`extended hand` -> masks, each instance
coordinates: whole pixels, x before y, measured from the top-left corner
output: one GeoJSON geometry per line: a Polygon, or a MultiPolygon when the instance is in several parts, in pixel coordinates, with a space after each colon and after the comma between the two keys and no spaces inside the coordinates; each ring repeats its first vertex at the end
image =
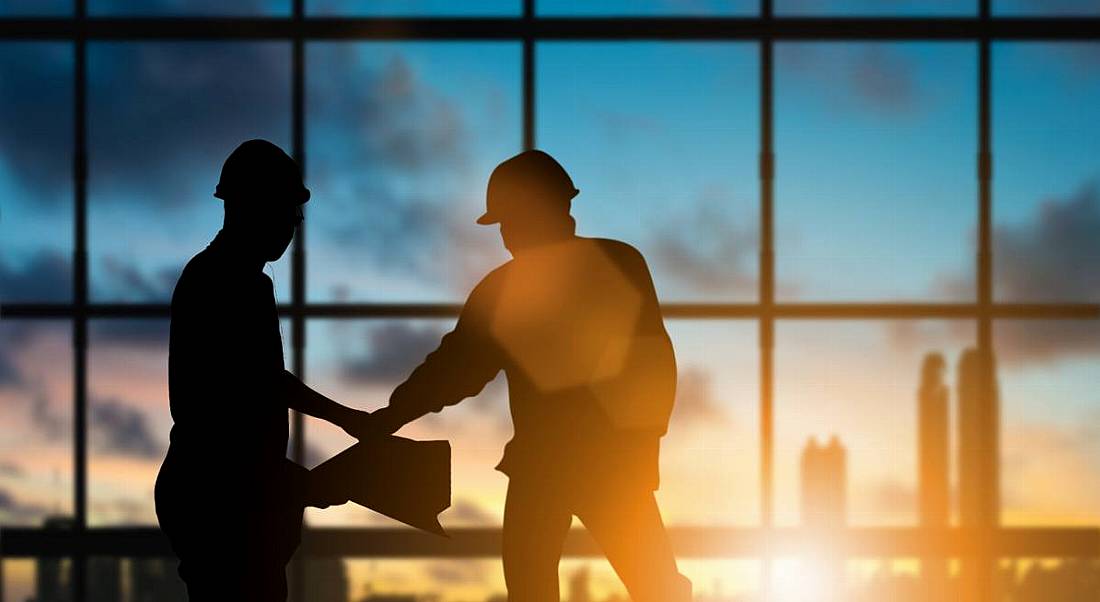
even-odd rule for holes
{"type": "Polygon", "coordinates": [[[320,474],[315,471],[311,471],[307,483],[307,490],[305,493],[305,505],[320,508],[326,508],[332,505],[341,505],[349,501],[349,497],[332,484],[328,479],[322,478],[320,474]]]}
{"type": "Polygon", "coordinates": [[[398,431],[406,422],[390,407],[385,407],[372,413],[356,411],[345,423],[341,425],[348,434],[361,440],[370,437],[388,435],[398,431]]]}

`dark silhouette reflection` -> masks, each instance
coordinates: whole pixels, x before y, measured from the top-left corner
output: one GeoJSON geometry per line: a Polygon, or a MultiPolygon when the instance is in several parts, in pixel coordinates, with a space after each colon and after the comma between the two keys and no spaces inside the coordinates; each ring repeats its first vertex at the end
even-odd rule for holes
{"type": "Polygon", "coordinates": [[[676,379],[675,361],[646,262],[637,250],[622,242],[576,236],[569,205],[578,192],[567,173],[552,157],[540,151],[528,151],[503,162],[490,177],[487,195],[488,211],[477,222],[497,225],[513,259],[488,275],[475,288],[464,306],[457,326],[392,395],[388,406],[372,414],[372,429],[389,434],[418,417],[475,395],[503,369],[507,375],[514,431],[498,469],[510,476],[504,520],[503,562],[510,600],[528,602],[559,601],[558,564],[572,516],[578,516],[602,547],[635,601],[679,602],[691,599],[691,585],[678,571],[653,493],[658,485],[658,449],[672,409],[676,379]]]}
{"type": "Polygon", "coordinates": [[[368,414],[339,405],[315,392],[284,370],[279,325],[271,280],[263,272],[264,263],[281,258],[302,218],[301,205],[310,198],[295,162],[270,142],[255,140],[243,143],[226,159],[215,196],[224,201],[225,225],[208,247],[190,260],[177,283],[172,299],[169,368],[169,392],[173,422],[170,447],[156,483],[156,508],[159,521],[180,560],[179,571],[192,600],[285,600],[286,592],[285,566],[299,543],[303,508],[307,505],[322,507],[347,501],[347,497],[286,458],[289,407],[359,432],[368,414]]]}

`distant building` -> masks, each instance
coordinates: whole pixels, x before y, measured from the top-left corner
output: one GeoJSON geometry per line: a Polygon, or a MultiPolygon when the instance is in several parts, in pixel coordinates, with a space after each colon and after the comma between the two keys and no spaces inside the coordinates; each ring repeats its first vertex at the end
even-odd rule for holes
{"type": "Polygon", "coordinates": [[[999,450],[999,403],[993,357],[986,365],[977,349],[966,349],[960,358],[957,373],[959,481],[960,522],[964,527],[994,526],[999,523],[999,450]],[[988,386],[983,388],[983,380],[988,386]]]}
{"type": "Polygon", "coordinates": [[[803,526],[817,528],[837,528],[846,525],[846,450],[835,435],[826,446],[820,446],[815,438],[809,439],[803,450],[801,460],[801,520],[803,526]]]}
{"type": "Polygon", "coordinates": [[[186,586],[178,576],[176,559],[167,558],[137,558],[130,561],[130,602],[187,602],[186,586]]]}
{"type": "MultiPolygon", "coordinates": [[[[999,425],[1000,418],[998,394],[993,356],[984,356],[979,350],[971,348],[964,351],[960,358],[957,371],[959,503],[960,524],[964,527],[995,527],[999,525],[1000,492],[999,469],[1000,448],[999,425]]],[[[993,587],[994,563],[991,559],[964,559],[961,564],[962,592],[964,599],[983,599],[993,587]]]]}
{"type": "Polygon", "coordinates": [[[590,574],[587,566],[582,566],[575,571],[571,576],[569,580],[569,595],[567,599],[568,602],[595,602],[591,593],[590,578],[590,574]]]}
{"type": "Polygon", "coordinates": [[[122,562],[118,557],[92,557],[87,560],[86,573],[87,587],[86,593],[88,602],[118,602],[122,600],[122,562]]]}
{"type": "Polygon", "coordinates": [[[334,557],[315,557],[307,560],[305,575],[306,582],[305,589],[308,599],[312,602],[347,602],[349,598],[349,586],[346,565],[342,558],[334,557]]]}
{"type": "MultiPolygon", "coordinates": [[[[949,390],[944,381],[946,362],[940,353],[931,353],[925,356],[921,369],[920,383],[917,395],[918,404],[918,448],[919,468],[918,475],[919,517],[921,527],[932,529],[946,528],[949,524],[950,509],[949,486],[949,390]]],[[[922,558],[921,571],[923,584],[929,599],[944,599],[947,575],[947,559],[937,556],[922,558]]]]}

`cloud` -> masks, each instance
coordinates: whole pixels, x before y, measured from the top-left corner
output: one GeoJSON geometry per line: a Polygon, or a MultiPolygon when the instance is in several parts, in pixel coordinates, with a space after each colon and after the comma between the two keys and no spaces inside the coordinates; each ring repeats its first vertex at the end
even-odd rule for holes
{"type": "Polygon", "coordinates": [[[131,262],[111,256],[104,256],[100,263],[102,270],[100,274],[104,280],[99,284],[103,291],[97,291],[99,295],[120,296],[140,302],[164,302],[170,299],[177,280],[182,270],[182,266],[162,268],[151,274],[143,271],[131,262]]]}
{"type": "Polygon", "coordinates": [[[23,375],[6,347],[0,349],[0,388],[14,388],[23,385],[23,375]]]}
{"type": "Polygon", "coordinates": [[[18,478],[25,475],[25,471],[22,466],[10,461],[0,460],[0,476],[18,478]]]}
{"type": "Polygon", "coordinates": [[[121,347],[134,347],[167,349],[169,340],[170,322],[166,319],[146,319],[115,319],[95,321],[90,324],[90,333],[93,344],[121,347]]]}
{"type": "Polygon", "coordinates": [[[753,264],[757,257],[758,237],[751,225],[740,224],[722,207],[727,199],[720,191],[712,190],[705,194],[701,202],[691,211],[670,217],[654,227],[648,247],[651,260],[666,274],[689,290],[714,294],[729,292],[755,292],[757,284],[753,264]]]}
{"type": "Polygon", "coordinates": [[[0,258],[0,302],[64,302],[71,299],[72,272],[70,259],[58,250],[46,249],[38,252],[21,265],[13,265],[0,258]]]}
{"type": "MultiPolygon", "coordinates": [[[[997,226],[994,231],[995,291],[999,301],[1058,302],[1097,302],[1100,297],[1100,197],[1097,185],[1093,182],[1066,196],[1052,196],[1041,203],[1036,213],[1025,223],[997,226]]],[[[1006,364],[1043,363],[1067,357],[1100,353],[1100,321],[1022,320],[999,320],[995,327],[995,341],[999,362],[1006,364]]],[[[941,278],[938,287],[953,294],[973,296],[972,276],[948,273],[941,278]]],[[[971,329],[960,324],[956,328],[958,339],[971,338],[971,329]]]]}
{"type": "Polygon", "coordinates": [[[138,409],[114,397],[104,399],[93,399],[89,409],[90,439],[98,451],[146,459],[160,458],[167,444],[158,440],[152,433],[145,414],[138,409]]]}
{"type": "Polygon", "coordinates": [[[673,412],[673,419],[684,423],[703,424],[711,426],[718,426],[728,423],[730,418],[720,401],[713,397],[713,388],[710,375],[703,369],[689,367],[680,370],[676,396],[676,401],[673,412]]]}
{"type": "Polygon", "coordinates": [[[20,524],[37,523],[45,516],[50,514],[50,509],[41,505],[20,501],[7,489],[0,488],[0,516],[6,517],[5,523],[13,523],[20,524]]]}
{"type": "Polygon", "coordinates": [[[368,329],[366,334],[368,351],[366,355],[348,358],[344,363],[342,373],[345,379],[351,382],[366,383],[388,383],[400,380],[408,376],[416,366],[422,362],[427,354],[438,346],[443,333],[441,329],[432,326],[418,327],[400,322],[386,324],[368,329]]]}
{"type": "Polygon", "coordinates": [[[888,44],[872,43],[841,46],[793,43],[780,45],[776,51],[780,70],[787,70],[818,85],[826,86],[833,100],[852,105],[857,109],[871,109],[892,113],[909,111],[922,105],[913,65],[906,57],[888,44]]]}

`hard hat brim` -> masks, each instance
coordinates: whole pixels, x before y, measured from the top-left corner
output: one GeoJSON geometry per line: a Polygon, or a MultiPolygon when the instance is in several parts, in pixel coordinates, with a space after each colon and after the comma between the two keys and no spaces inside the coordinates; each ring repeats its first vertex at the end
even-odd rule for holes
{"type": "Polygon", "coordinates": [[[476,219],[476,223],[480,225],[492,225],[500,222],[499,218],[487,212],[476,219]]]}

